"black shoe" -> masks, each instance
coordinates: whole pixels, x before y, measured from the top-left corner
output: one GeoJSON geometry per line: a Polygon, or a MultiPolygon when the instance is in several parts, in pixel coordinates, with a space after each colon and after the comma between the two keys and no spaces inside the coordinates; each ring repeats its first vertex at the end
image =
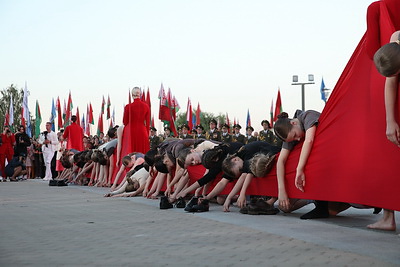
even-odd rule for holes
{"type": "Polygon", "coordinates": [[[203,200],[198,204],[193,206],[193,210],[194,209],[198,212],[205,212],[209,211],[209,200],[205,199],[203,200]]]}
{"type": "Polygon", "coordinates": [[[192,197],[192,198],[187,204],[184,210],[188,212],[196,212],[197,210],[193,208],[193,206],[198,204],[198,197],[192,197]]]}
{"type": "Polygon", "coordinates": [[[186,203],[184,199],[181,197],[180,197],[176,203],[175,206],[177,208],[184,208],[186,207],[186,203]]]}
{"type": "Polygon", "coordinates": [[[374,208],[373,214],[379,214],[382,210],[382,208],[374,208]]]}
{"type": "Polygon", "coordinates": [[[258,199],[254,204],[254,201],[251,201],[248,207],[248,214],[251,215],[276,215],[278,212],[279,214],[279,209],[275,208],[274,206],[270,205],[262,199],[258,199]]]}
{"type": "Polygon", "coordinates": [[[168,209],[173,208],[173,204],[170,203],[167,196],[162,196],[160,199],[160,209],[168,209]]]}
{"type": "Polygon", "coordinates": [[[240,209],[239,212],[243,214],[248,214],[248,205],[246,205],[246,206],[240,209]]]}
{"type": "Polygon", "coordinates": [[[312,219],[327,218],[329,217],[328,202],[326,201],[316,201],[315,204],[315,208],[309,212],[301,216],[300,219],[312,219]]]}

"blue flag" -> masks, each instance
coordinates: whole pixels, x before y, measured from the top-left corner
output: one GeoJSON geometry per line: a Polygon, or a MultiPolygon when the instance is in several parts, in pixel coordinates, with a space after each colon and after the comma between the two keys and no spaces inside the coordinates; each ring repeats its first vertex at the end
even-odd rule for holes
{"type": "Polygon", "coordinates": [[[323,78],[322,78],[320,90],[321,95],[321,99],[326,103],[326,99],[325,92],[326,89],[323,78]]]}
{"type": "Polygon", "coordinates": [[[54,102],[54,98],[52,98],[52,105],[51,114],[50,121],[52,125],[52,131],[55,131],[55,125],[54,121],[56,117],[56,110],[54,102]]]}
{"type": "Polygon", "coordinates": [[[246,124],[246,128],[249,126],[251,126],[251,120],[249,110],[248,108],[247,117],[246,124]]]}

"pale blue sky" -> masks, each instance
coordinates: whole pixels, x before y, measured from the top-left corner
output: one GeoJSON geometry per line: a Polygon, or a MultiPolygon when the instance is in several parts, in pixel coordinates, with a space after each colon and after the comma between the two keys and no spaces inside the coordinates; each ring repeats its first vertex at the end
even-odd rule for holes
{"type": "Polygon", "coordinates": [[[164,0],[122,1],[85,1],[81,0],[55,1],[0,0],[0,59],[0,87],[5,88],[12,83],[22,88],[26,80],[30,92],[29,103],[30,110],[34,116],[35,100],[39,99],[43,122],[49,119],[52,97],[66,100],[70,89],[75,109],[78,105],[81,113],[86,110],[86,104],[91,101],[97,122],[102,96],[110,96],[112,104],[116,111],[116,123],[121,125],[123,105],[127,103],[128,89],[137,86],[150,88],[152,111],[155,115],[156,127],[160,128],[158,121],[158,92],[162,82],[166,90],[170,87],[184,113],[189,96],[195,108],[199,102],[202,110],[216,114],[228,112],[231,121],[235,116],[244,127],[248,108],[254,128],[259,131],[261,120],[268,118],[272,98],[275,104],[278,86],[281,90],[283,109],[291,116],[297,108],[301,108],[301,86],[291,86],[292,74],[298,74],[300,81],[306,81],[308,73],[314,74],[316,84],[306,86],[306,109],[322,110],[324,105],[319,92],[322,75],[328,88],[333,88],[347,62],[366,29],[366,9],[372,0],[345,0],[325,1],[309,0],[267,1],[215,1],[164,0]]]}

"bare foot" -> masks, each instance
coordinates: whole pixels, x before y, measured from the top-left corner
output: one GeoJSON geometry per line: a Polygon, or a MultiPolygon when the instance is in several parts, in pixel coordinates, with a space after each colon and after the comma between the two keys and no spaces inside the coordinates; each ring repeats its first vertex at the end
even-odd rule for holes
{"type": "Polygon", "coordinates": [[[396,224],[393,222],[392,222],[385,220],[382,219],[377,222],[373,224],[368,225],[367,228],[371,229],[375,229],[389,231],[395,231],[396,229],[396,224]]]}

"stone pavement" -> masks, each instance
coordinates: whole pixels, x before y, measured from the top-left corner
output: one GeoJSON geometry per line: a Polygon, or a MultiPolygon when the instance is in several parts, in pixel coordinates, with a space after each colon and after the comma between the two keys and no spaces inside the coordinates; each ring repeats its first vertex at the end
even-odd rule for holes
{"type": "Polygon", "coordinates": [[[229,213],[222,212],[221,206],[212,205],[209,212],[198,214],[185,213],[182,209],[160,210],[158,201],[141,198],[103,198],[106,188],[93,188],[76,186],[60,187],[49,187],[46,182],[39,180],[0,183],[0,266],[400,266],[400,237],[396,233],[368,230],[364,226],[377,220],[382,215],[373,215],[371,210],[349,209],[336,218],[303,221],[297,217],[311,209],[313,204],[292,214],[269,216],[255,216],[239,214],[237,207],[229,213]]]}

